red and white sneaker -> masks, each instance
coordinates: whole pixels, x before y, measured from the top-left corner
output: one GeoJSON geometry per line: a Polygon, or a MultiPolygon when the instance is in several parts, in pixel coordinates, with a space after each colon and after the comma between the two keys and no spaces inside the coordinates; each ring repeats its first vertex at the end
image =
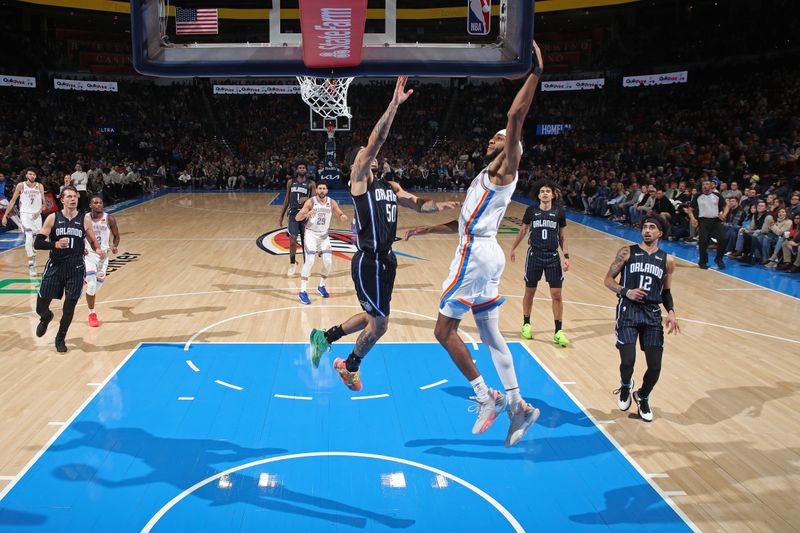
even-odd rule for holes
{"type": "Polygon", "coordinates": [[[360,379],[360,371],[353,372],[347,371],[345,359],[340,358],[336,358],[333,365],[345,385],[349,389],[353,391],[361,391],[363,386],[363,385],[360,379]]]}
{"type": "Polygon", "coordinates": [[[98,319],[96,313],[90,313],[88,319],[88,325],[91,327],[98,327],[102,324],[101,323],[98,319]]]}

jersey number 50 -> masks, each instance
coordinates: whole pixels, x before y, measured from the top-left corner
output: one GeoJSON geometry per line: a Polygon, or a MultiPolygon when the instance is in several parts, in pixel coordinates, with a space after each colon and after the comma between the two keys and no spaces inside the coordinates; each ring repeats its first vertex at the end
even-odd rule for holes
{"type": "Polygon", "coordinates": [[[387,221],[391,223],[395,222],[396,221],[396,217],[397,207],[396,205],[387,204],[386,207],[387,217],[387,221]]]}

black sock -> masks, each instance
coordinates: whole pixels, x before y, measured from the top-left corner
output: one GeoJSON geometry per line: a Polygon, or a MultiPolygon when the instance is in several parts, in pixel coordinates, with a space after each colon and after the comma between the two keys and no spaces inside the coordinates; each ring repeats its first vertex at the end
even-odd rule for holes
{"type": "Polygon", "coordinates": [[[290,257],[290,264],[296,264],[296,257],[290,257]]]}
{"type": "Polygon", "coordinates": [[[342,325],[336,325],[325,331],[324,335],[329,344],[331,344],[337,341],[342,338],[345,334],[341,326],[342,325]]]}
{"type": "Polygon", "coordinates": [[[562,329],[562,320],[555,320],[555,331],[557,332],[562,329]]]}
{"type": "Polygon", "coordinates": [[[346,361],[346,367],[349,372],[354,372],[358,371],[362,360],[362,358],[358,356],[354,353],[351,353],[348,357],[346,361]]]}
{"type": "Polygon", "coordinates": [[[524,315],[523,324],[523,325],[528,324],[530,324],[530,315],[524,315]]]}

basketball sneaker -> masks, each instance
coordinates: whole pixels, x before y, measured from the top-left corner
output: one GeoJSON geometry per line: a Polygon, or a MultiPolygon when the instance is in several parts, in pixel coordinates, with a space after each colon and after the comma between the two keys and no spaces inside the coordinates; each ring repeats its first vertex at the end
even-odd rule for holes
{"type": "Polygon", "coordinates": [[[302,303],[306,305],[310,305],[311,301],[306,291],[300,291],[298,295],[299,299],[302,303]]]}
{"type": "Polygon", "coordinates": [[[530,428],[536,421],[540,415],[540,410],[525,402],[520,402],[510,406],[508,410],[508,414],[510,419],[510,424],[505,443],[505,447],[512,447],[518,443],[525,435],[530,428]]]}
{"type": "Polygon", "coordinates": [[[634,384],[634,380],[632,378],[630,383],[628,386],[622,385],[617,389],[613,391],[613,394],[617,395],[618,408],[622,411],[626,411],[630,408],[631,404],[631,390],[634,384]]]}
{"type": "Polygon", "coordinates": [[[490,388],[488,392],[490,398],[485,402],[476,401],[476,404],[470,407],[470,412],[478,412],[478,417],[472,429],[472,434],[477,434],[484,433],[493,423],[501,412],[506,409],[508,403],[506,397],[500,392],[490,388]]]}
{"type": "Polygon", "coordinates": [[[324,286],[319,286],[318,285],[317,290],[323,298],[328,298],[331,296],[330,295],[324,286]]]}
{"type": "Polygon", "coordinates": [[[533,338],[532,332],[532,328],[531,324],[527,323],[522,326],[521,333],[521,337],[525,339],[529,339],[529,340],[533,338]]]}
{"type": "Polygon", "coordinates": [[[638,411],[639,415],[644,421],[649,422],[653,421],[653,414],[650,408],[649,403],[649,399],[641,397],[639,391],[635,391],[633,394],[633,399],[637,404],[638,411]]]}
{"type": "Polygon", "coordinates": [[[40,321],[36,329],[36,337],[40,337],[44,336],[47,330],[49,324],[52,320],[54,316],[50,311],[49,316],[40,318],[40,321]]]}
{"type": "Polygon", "coordinates": [[[553,343],[561,346],[562,347],[567,347],[570,345],[570,341],[567,338],[562,330],[558,330],[554,335],[553,339],[553,343]]]}
{"type": "Polygon", "coordinates": [[[325,337],[324,331],[316,329],[312,329],[310,336],[310,343],[312,358],[312,364],[316,369],[319,365],[322,355],[331,349],[331,346],[325,337]]]}
{"type": "Polygon", "coordinates": [[[344,384],[347,388],[353,391],[361,391],[363,386],[360,377],[360,371],[351,372],[347,370],[345,359],[339,358],[335,358],[333,366],[338,373],[344,384]]]}
{"type": "Polygon", "coordinates": [[[90,313],[88,317],[88,325],[91,327],[98,327],[102,324],[101,323],[98,318],[96,313],[90,313]]]}
{"type": "Polygon", "coordinates": [[[292,276],[296,273],[297,268],[297,264],[295,263],[291,263],[289,267],[287,272],[287,276],[291,277],[292,276]]]}
{"type": "Polygon", "coordinates": [[[64,353],[68,351],[67,347],[65,343],[65,339],[63,336],[57,335],[55,339],[55,347],[58,353],[64,353]]]}

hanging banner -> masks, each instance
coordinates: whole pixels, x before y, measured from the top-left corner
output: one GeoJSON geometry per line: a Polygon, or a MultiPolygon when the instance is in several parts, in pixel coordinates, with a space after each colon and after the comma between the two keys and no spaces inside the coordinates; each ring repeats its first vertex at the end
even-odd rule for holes
{"type": "Polygon", "coordinates": [[[97,81],[71,80],[55,78],[54,81],[54,88],[57,89],[66,90],[102,92],[118,92],[118,86],[117,82],[97,81]]]}
{"type": "Polygon", "coordinates": [[[566,123],[564,124],[536,124],[536,136],[552,136],[559,135],[572,128],[571,124],[566,123]]]}
{"type": "Polygon", "coordinates": [[[367,10],[367,0],[301,0],[299,4],[301,23],[303,58],[305,66],[309,68],[336,68],[357,66],[362,62],[363,43],[367,10]]]}
{"type": "Polygon", "coordinates": [[[543,81],[541,85],[542,91],[568,91],[585,90],[600,89],[604,87],[605,82],[605,78],[598,78],[594,79],[575,80],[553,81],[543,81]]]}
{"type": "Polygon", "coordinates": [[[26,88],[36,88],[36,78],[32,77],[18,76],[2,75],[0,78],[0,86],[4,86],[26,88]]]}
{"type": "Polygon", "coordinates": [[[688,71],[680,71],[678,72],[674,72],[650,75],[631,76],[623,78],[623,87],[638,87],[645,86],[664,85],[688,82],[688,71]]]}
{"type": "Polygon", "coordinates": [[[261,95],[264,94],[300,94],[300,89],[299,85],[213,85],[213,94],[261,95]]]}

